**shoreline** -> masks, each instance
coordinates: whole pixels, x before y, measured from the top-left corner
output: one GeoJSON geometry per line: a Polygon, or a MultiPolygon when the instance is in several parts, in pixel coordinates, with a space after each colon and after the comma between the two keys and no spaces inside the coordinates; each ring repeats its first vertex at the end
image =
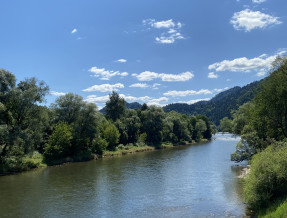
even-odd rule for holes
{"type": "MultiPolygon", "coordinates": [[[[41,163],[39,167],[35,167],[27,169],[21,171],[11,172],[1,173],[0,176],[4,176],[13,175],[21,173],[28,172],[34,170],[41,169],[49,167],[63,166],[63,165],[75,163],[80,162],[86,162],[95,160],[104,159],[123,156],[143,152],[148,152],[177,147],[182,146],[189,146],[198,144],[205,143],[212,141],[212,138],[211,140],[207,140],[203,139],[202,141],[198,142],[185,142],[185,144],[178,144],[164,143],[157,147],[155,146],[143,145],[145,146],[125,146],[121,149],[118,148],[114,151],[105,151],[101,157],[97,156],[99,155],[94,154],[92,158],[88,160],[86,159],[74,161],[65,161],[61,163],[53,165],[48,165],[42,162],[41,163]]],[[[70,159],[69,157],[65,160],[70,159]]]]}

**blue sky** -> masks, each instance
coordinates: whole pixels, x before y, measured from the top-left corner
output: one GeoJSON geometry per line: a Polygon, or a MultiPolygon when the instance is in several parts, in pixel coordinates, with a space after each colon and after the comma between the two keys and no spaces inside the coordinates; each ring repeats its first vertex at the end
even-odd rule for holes
{"type": "Polygon", "coordinates": [[[86,101],[96,103],[101,109],[112,90],[118,91],[128,102],[134,102],[163,105],[175,102],[193,103],[202,99],[209,99],[221,91],[236,86],[242,86],[265,77],[270,70],[270,65],[276,56],[286,54],[287,48],[286,42],[287,36],[287,0],[183,0],[179,1],[171,0],[107,0],[103,1],[97,0],[56,0],[43,1],[35,0],[1,0],[0,5],[1,9],[0,20],[0,67],[14,73],[19,81],[32,76],[49,84],[51,92],[47,99],[48,106],[60,95],[70,92],[81,95],[86,101]]]}

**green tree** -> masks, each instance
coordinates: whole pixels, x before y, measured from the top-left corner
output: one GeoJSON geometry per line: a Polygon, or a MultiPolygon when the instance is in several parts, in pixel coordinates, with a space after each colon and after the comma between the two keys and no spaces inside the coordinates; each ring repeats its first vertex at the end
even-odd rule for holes
{"type": "Polygon", "coordinates": [[[207,129],[207,127],[205,121],[201,119],[198,119],[195,126],[195,129],[197,133],[197,135],[195,139],[197,141],[201,141],[202,137],[203,139],[203,134],[207,129]]]}
{"type": "Polygon", "coordinates": [[[69,93],[56,99],[56,103],[51,105],[55,112],[56,122],[63,121],[72,126],[73,132],[72,130],[73,135],[72,146],[71,150],[75,155],[80,152],[86,151],[90,151],[92,147],[93,138],[97,137],[99,124],[101,121],[105,119],[97,110],[96,105],[91,103],[89,104],[83,101],[82,97],[75,94],[69,93]]]}
{"type": "Polygon", "coordinates": [[[107,143],[107,149],[112,151],[115,150],[116,146],[118,145],[120,134],[118,130],[114,124],[112,122],[108,121],[104,121],[100,124],[99,128],[100,132],[100,138],[104,139],[107,143]]]}
{"type": "Polygon", "coordinates": [[[27,79],[18,83],[16,87],[15,83],[15,79],[14,75],[7,71],[1,69],[0,75],[1,79],[0,86],[1,94],[0,92],[1,105],[0,109],[2,112],[0,118],[0,141],[1,145],[0,154],[0,163],[3,162],[3,158],[9,153],[9,150],[21,150],[25,154],[31,152],[35,149],[42,143],[43,145],[44,135],[44,131],[47,126],[46,114],[47,110],[43,107],[39,106],[38,103],[42,103],[44,100],[44,96],[48,93],[49,89],[47,85],[42,81],[39,82],[34,78],[27,79]]]}
{"type": "Polygon", "coordinates": [[[113,91],[111,95],[109,95],[109,101],[106,102],[105,113],[106,118],[109,119],[113,120],[114,122],[118,119],[124,114],[126,107],[125,102],[123,98],[120,98],[119,94],[113,91]]]}
{"type": "Polygon", "coordinates": [[[232,130],[232,126],[233,127],[232,123],[232,119],[231,121],[228,117],[224,117],[220,122],[220,128],[222,132],[230,132],[231,134],[232,130]]]}
{"type": "Polygon", "coordinates": [[[153,144],[159,144],[162,142],[163,136],[163,132],[162,134],[163,128],[163,120],[165,116],[164,112],[163,112],[162,108],[154,106],[150,106],[147,110],[143,111],[142,112],[142,117],[141,115],[142,123],[142,132],[146,132],[147,136],[147,142],[153,144]]]}
{"type": "Polygon", "coordinates": [[[67,124],[63,122],[61,122],[56,125],[55,129],[49,139],[49,143],[46,145],[44,153],[45,161],[49,164],[56,160],[63,158],[65,158],[71,155],[71,150],[72,144],[71,142],[73,137],[72,136],[72,128],[67,124]]]}
{"type": "Polygon", "coordinates": [[[274,202],[283,197],[286,197],[287,193],[287,161],[286,157],[287,149],[287,142],[286,140],[282,142],[271,143],[273,144],[263,151],[253,156],[251,163],[251,168],[250,173],[246,179],[244,187],[244,196],[245,200],[251,208],[256,210],[264,208],[274,202]]]}

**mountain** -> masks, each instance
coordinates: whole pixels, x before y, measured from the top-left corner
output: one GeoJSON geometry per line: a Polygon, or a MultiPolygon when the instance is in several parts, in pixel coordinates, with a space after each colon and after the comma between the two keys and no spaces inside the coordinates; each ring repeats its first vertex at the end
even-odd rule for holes
{"type": "MultiPolygon", "coordinates": [[[[141,104],[137,102],[133,102],[131,103],[125,102],[127,110],[128,109],[139,109],[143,106],[141,104]]],[[[105,107],[100,110],[101,113],[105,113],[105,107]]]]}
{"type": "Polygon", "coordinates": [[[219,125],[221,119],[225,117],[231,118],[231,110],[237,110],[239,106],[253,99],[258,90],[262,80],[261,81],[257,81],[249,84],[243,87],[239,87],[237,86],[228,90],[222,92],[218,94],[209,101],[201,101],[191,105],[182,103],[175,103],[164,106],[163,109],[165,112],[174,111],[184,114],[191,115],[195,115],[202,114],[207,116],[212,121],[217,125],[219,125]]]}

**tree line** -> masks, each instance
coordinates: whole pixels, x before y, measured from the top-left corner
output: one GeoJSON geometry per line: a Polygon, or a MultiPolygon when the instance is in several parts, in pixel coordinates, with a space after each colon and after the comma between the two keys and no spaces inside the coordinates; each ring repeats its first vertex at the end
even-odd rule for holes
{"type": "MultiPolygon", "coordinates": [[[[269,76],[260,84],[260,90],[252,101],[240,106],[238,110],[232,112],[232,120],[226,117],[220,121],[220,125],[221,131],[230,132],[241,135],[241,140],[237,145],[236,150],[231,156],[232,161],[240,162],[246,160],[251,162],[251,172],[245,180],[244,185],[244,193],[245,199],[251,208],[257,211],[261,211],[265,208],[277,202],[282,200],[287,202],[287,57],[279,57],[273,64],[273,69],[269,76]]],[[[281,217],[287,217],[287,210],[281,217]]]]}
{"type": "Polygon", "coordinates": [[[1,69],[0,74],[0,173],[19,171],[39,166],[43,162],[49,165],[57,164],[69,161],[80,161],[93,159],[94,155],[101,156],[106,150],[113,151],[127,145],[142,146],[146,145],[160,147],[162,143],[169,143],[178,144],[187,142],[197,142],[203,139],[211,139],[212,131],[209,119],[204,115],[190,116],[182,115],[173,111],[165,113],[161,107],[143,105],[140,109],[132,110],[126,108],[125,101],[115,92],[111,93],[104,114],[100,113],[95,104],[85,102],[81,96],[71,93],[58,97],[50,107],[44,106],[45,96],[49,93],[49,89],[45,82],[32,78],[16,83],[16,78],[11,72],[1,69]]]}

